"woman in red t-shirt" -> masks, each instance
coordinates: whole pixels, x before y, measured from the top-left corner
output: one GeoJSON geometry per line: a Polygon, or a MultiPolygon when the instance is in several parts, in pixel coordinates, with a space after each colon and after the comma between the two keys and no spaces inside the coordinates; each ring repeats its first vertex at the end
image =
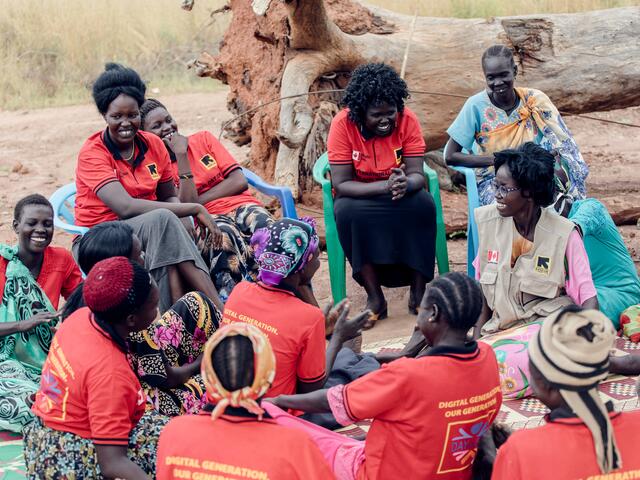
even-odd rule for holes
{"type": "Polygon", "coordinates": [[[394,287],[410,285],[409,311],[415,315],[426,284],[433,278],[435,257],[435,203],[425,187],[423,168],[425,146],[418,118],[404,104],[409,95],[407,85],[392,68],[384,64],[367,64],[359,67],[354,71],[342,102],[346,107],[332,120],[327,143],[332,185],[335,191],[334,211],[340,243],[351,265],[354,279],[365,288],[367,295],[367,306],[373,313],[366,328],[372,327],[375,321],[387,317],[387,305],[380,285],[394,287]]]}
{"type": "Polygon", "coordinates": [[[15,246],[0,244],[0,412],[0,430],[21,431],[24,425],[33,419],[31,408],[33,397],[38,388],[42,366],[49,350],[53,334],[52,328],[58,323],[57,309],[60,296],[67,298],[82,280],[80,272],[69,252],[62,248],[50,246],[53,235],[53,208],[46,198],[38,194],[33,194],[22,199],[15,205],[13,225],[19,243],[15,246]]]}
{"type": "MultiPolygon", "coordinates": [[[[200,361],[205,342],[219,326],[222,314],[205,295],[199,292],[189,292],[183,296],[145,330],[130,334],[127,340],[137,375],[147,398],[148,406],[167,416],[174,416],[187,413],[197,413],[203,405],[204,384],[200,375],[200,361]]],[[[142,265],[140,242],[129,225],[121,221],[105,222],[90,229],[78,243],[78,263],[84,272],[88,272],[101,260],[118,256],[123,256],[142,265]]],[[[79,285],[65,305],[62,316],[63,320],[84,305],[82,294],[83,286],[79,285]]]]}
{"type": "Polygon", "coordinates": [[[164,141],[171,159],[171,165],[181,201],[200,203],[212,214],[224,237],[221,247],[202,253],[210,261],[210,273],[220,296],[224,302],[236,284],[246,278],[256,279],[257,268],[249,242],[254,230],[270,225],[274,219],[255,197],[248,190],[248,184],[241,167],[221,143],[209,131],[201,131],[186,137],[179,133],[177,124],[164,105],[155,99],[147,99],[141,108],[143,130],[154,134],[164,141]]]}
{"type": "Polygon", "coordinates": [[[320,451],[303,432],[278,425],[257,403],[270,387],[275,375],[275,358],[268,338],[255,327],[242,322],[222,327],[207,343],[202,362],[202,372],[207,388],[207,397],[210,403],[200,415],[190,415],[173,418],[162,431],[158,447],[157,480],[191,478],[221,478],[234,477],[300,480],[326,480],[334,478],[320,451]]]}
{"type": "Polygon", "coordinates": [[[455,272],[440,276],[430,283],[421,304],[417,324],[431,348],[416,358],[400,358],[350,383],[302,395],[283,395],[261,404],[280,424],[305,430],[321,449],[337,477],[343,479],[422,479],[467,480],[471,478],[473,462],[481,436],[488,430],[499,411],[502,399],[496,358],[491,346],[466,339],[482,308],[482,293],[476,281],[461,273],[455,272]],[[359,420],[374,419],[365,442],[359,442],[287,414],[277,407],[314,412],[332,412],[340,423],[347,425],[359,420]]]}
{"type": "Polygon", "coordinates": [[[93,96],[98,110],[107,123],[106,129],[89,136],[79,153],[76,171],[75,221],[79,225],[91,227],[102,222],[120,219],[130,224],[141,242],[145,255],[145,266],[161,287],[160,307],[163,312],[187,291],[201,291],[222,307],[206,265],[193,241],[177,217],[190,224],[190,216],[194,217],[202,227],[202,237],[209,235],[208,240],[215,244],[221,241],[220,230],[204,207],[196,203],[181,203],[176,194],[168,155],[163,143],[153,135],[139,131],[141,119],[139,107],[143,104],[146,87],[135,71],[117,64],[107,64],[106,69],[93,84],[93,96]]]}
{"type": "Polygon", "coordinates": [[[145,397],[130,363],[126,341],[127,335],[149,327],[158,314],[159,291],[149,274],[139,265],[124,257],[114,257],[98,263],[89,273],[84,284],[83,296],[87,306],[77,311],[63,322],[55,336],[43,368],[42,381],[32,409],[37,418],[24,429],[24,453],[28,478],[123,478],[129,480],[142,480],[155,473],[156,446],[160,431],[167,421],[167,417],[151,412],[145,414],[145,397]]]}

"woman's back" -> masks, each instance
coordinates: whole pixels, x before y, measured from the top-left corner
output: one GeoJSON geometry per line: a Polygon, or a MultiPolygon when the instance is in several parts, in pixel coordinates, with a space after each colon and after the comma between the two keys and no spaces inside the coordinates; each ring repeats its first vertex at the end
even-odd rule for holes
{"type": "Polygon", "coordinates": [[[353,382],[345,387],[343,396],[346,410],[353,419],[375,418],[366,438],[365,462],[358,472],[358,479],[411,478],[432,478],[437,474],[439,478],[469,478],[479,439],[496,417],[502,401],[496,358],[490,346],[472,343],[462,348],[436,347],[425,357],[414,359],[403,358],[385,366],[381,369],[353,382]]]}
{"type": "Polygon", "coordinates": [[[198,478],[197,473],[220,476],[215,478],[230,477],[284,479],[329,479],[334,478],[315,444],[302,432],[277,425],[273,420],[265,418],[260,422],[256,416],[234,408],[234,415],[224,415],[213,421],[209,413],[176,417],[164,428],[160,438],[157,467],[157,479],[198,478]]]}

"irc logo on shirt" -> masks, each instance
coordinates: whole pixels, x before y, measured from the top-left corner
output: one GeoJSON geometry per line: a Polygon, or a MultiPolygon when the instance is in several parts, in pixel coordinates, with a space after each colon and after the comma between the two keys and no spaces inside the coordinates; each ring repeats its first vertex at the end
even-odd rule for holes
{"type": "Polygon", "coordinates": [[[498,263],[499,257],[499,251],[489,250],[487,252],[487,263],[496,264],[498,263]]]}
{"type": "Polygon", "coordinates": [[[352,153],[352,160],[355,162],[359,161],[361,156],[361,152],[353,150],[352,153]]]}
{"type": "Polygon", "coordinates": [[[158,171],[156,163],[150,163],[146,165],[150,173],[150,175],[153,180],[157,180],[160,179],[160,175],[158,171]]]}
{"type": "Polygon", "coordinates": [[[539,255],[535,257],[535,263],[534,270],[538,273],[549,276],[551,262],[549,257],[539,256],[539,255]]]}
{"type": "Polygon", "coordinates": [[[403,148],[401,147],[394,150],[396,160],[396,164],[399,165],[402,163],[403,157],[403,148]]]}
{"type": "Polygon", "coordinates": [[[216,161],[211,155],[207,154],[200,159],[200,161],[204,166],[205,168],[209,170],[217,166],[217,162],[216,161]]]}
{"type": "Polygon", "coordinates": [[[472,419],[449,423],[446,438],[443,448],[442,456],[438,470],[438,474],[460,471],[470,469],[477,452],[477,448],[479,441],[482,436],[490,427],[491,423],[490,419],[493,411],[491,411],[482,416],[472,419]]]}

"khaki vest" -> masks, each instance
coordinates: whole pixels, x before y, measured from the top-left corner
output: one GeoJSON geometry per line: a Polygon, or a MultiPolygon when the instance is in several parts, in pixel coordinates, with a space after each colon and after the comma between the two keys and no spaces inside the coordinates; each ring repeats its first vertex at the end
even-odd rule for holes
{"type": "Polygon", "coordinates": [[[519,322],[527,323],[549,315],[565,306],[574,303],[564,292],[566,274],[565,269],[565,255],[568,238],[575,226],[572,222],[546,209],[542,209],[541,215],[534,232],[534,244],[530,252],[519,257],[511,269],[511,255],[515,227],[512,217],[501,217],[495,204],[477,208],[474,212],[478,228],[479,244],[478,250],[481,287],[489,307],[493,312],[493,317],[483,328],[483,335],[511,327],[519,322]]]}

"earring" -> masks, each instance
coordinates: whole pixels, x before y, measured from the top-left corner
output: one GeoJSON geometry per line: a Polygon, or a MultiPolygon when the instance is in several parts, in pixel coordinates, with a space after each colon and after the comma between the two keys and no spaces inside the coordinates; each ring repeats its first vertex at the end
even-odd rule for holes
{"type": "Polygon", "coordinates": [[[430,323],[432,323],[434,321],[434,317],[432,316],[433,317],[430,317],[426,320],[430,323]]]}

